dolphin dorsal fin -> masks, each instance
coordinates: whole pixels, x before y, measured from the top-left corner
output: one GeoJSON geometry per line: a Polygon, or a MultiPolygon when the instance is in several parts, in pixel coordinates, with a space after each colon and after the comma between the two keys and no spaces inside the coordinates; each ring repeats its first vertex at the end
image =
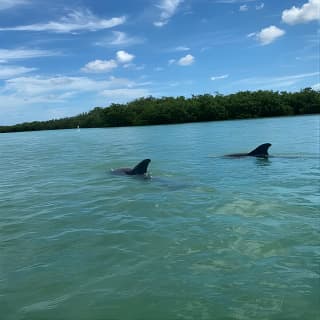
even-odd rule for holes
{"type": "Polygon", "coordinates": [[[151,161],[150,159],[144,159],[133,168],[129,174],[134,175],[142,175],[146,173],[147,171],[148,166],[151,161]]]}
{"type": "Polygon", "coordinates": [[[260,145],[255,149],[253,150],[249,153],[247,154],[250,156],[263,157],[267,157],[268,155],[268,150],[271,145],[270,143],[265,143],[261,145],[260,145]]]}

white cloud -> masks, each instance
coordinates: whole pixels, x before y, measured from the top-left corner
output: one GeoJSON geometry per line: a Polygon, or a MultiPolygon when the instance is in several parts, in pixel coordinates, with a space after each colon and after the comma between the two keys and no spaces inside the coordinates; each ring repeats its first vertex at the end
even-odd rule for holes
{"type": "Polygon", "coordinates": [[[126,20],[124,16],[120,17],[116,17],[109,19],[101,19],[92,14],[90,10],[72,10],[68,15],[63,17],[58,21],[52,21],[47,23],[39,24],[26,25],[22,26],[8,27],[0,28],[0,31],[43,31],[59,33],[67,33],[81,31],[94,31],[106,29],[114,27],[123,24],[126,20]]]}
{"type": "Polygon", "coordinates": [[[0,96],[10,100],[19,99],[25,99],[25,101],[34,101],[32,102],[41,101],[56,102],[56,98],[58,97],[66,99],[72,96],[78,95],[84,92],[90,92],[98,94],[102,94],[106,90],[112,91],[113,90],[128,89],[146,85],[143,83],[139,83],[123,78],[110,77],[109,80],[94,80],[87,77],[75,77],[61,76],[49,77],[36,76],[32,77],[21,77],[5,80],[5,85],[0,91],[0,96]]]}
{"type": "Polygon", "coordinates": [[[124,64],[123,66],[126,68],[132,68],[138,70],[144,67],[134,65],[134,64],[130,63],[135,57],[135,56],[126,52],[127,51],[119,50],[121,51],[117,51],[116,56],[117,61],[113,59],[107,60],[102,60],[96,59],[98,60],[91,61],[84,66],[81,70],[81,71],[91,73],[100,73],[109,72],[118,67],[118,63],[124,64]]]}
{"type": "Polygon", "coordinates": [[[301,23],[305,23],[316,20],[320,20],[320,0],[309,0],[308,2],[304,4],[301,8],[298,8],[294,6],[290,9],[287,9],[282,12],[282,21],[288,24],[292,25],[301,23]]]}
{"type": "Polygon", "coordinates": [[[259,4],[261,5],[256,5],[256,10],[262,10],[264,7],[264,3],[259,4]]]}
{"type": "Polygon", "coordinates": [[[127,51],[120,50],[119,52],[118,50],[116,54],[118,62],[121,63],[128,63],[132,61],[135,57],[135,56],[126,52],[127,51]]]}
{"type": "Polygon", "coordinates": [[[110,97],[112,98],[117,97],[117,101],[122,100],[120,101],[127,100],[135,99],[137,98],[150,95],[149,91],[147,89],[141,88],[122,88],[118,89],[107,89],[102,91],[101,94],[106,97],[110,97]]]}
{"type": "Polygon", "coordinates": [[[113,88],[132,87],[138,86],[139,84],[135,82],[125,78],[119,78],[112,76],[110,76],[108,81],[104,81],[102,82],[104,86],[107,86],[103,89],[109,88],[113,88]]]}
{"type": "Polygon", "coordinates": [[[171,65],[175,63],[177,61],[175,59],[171,59],[168,61],[168,65],[171,65]]]}
{"type": "Polygon", "coordinates": [[[193,64],[195,60],[194,56],[190,55],[192,54],[187,54],[187,55],[179,59],[178,64],[181,66],[187,66],[193,64]]]}
{"type": "Polygon", "coordinates": [[[98,73],[109,72],[113,70],[113,69],[117,67],[117,64],[115,60],[111,59],[112,60],[95,60],[88,63],[81,69],[82,71],[90,73],[98,73]]]}
{"type": "Polygon", "coordinates": [[[154,25],[154,26],[158,27],[162,27],[168,23],[168,21],[157,21],[153,23],[154,25]]]}
{"type": "Polygon", "coordinates": [[[238,3],[242,3],[253,2],[257,0],[217,0],[216,3],[231,4],[238,3]]]}
{"type": "Polygon", "coordinates": [[[252,33],[248,34],[248,37],[254,37],[263,45],[267,45],[271,43],[277,39],[285,34],[285,31],[276,27],[272,25],[272,26],[262,29],[260,32],[256,33],[252,33]]]}
{"type": "Polygon", "coordinates": [[[113,31],[113,36],[108,38],[103,39],[103,40],[96,42],[96,45],[107,47],[116,46],[120,46],[124,47],[125,46],[129,46],[141,43],[143,43],[145,40],[141,38],[137,37],[132,37],[128,36],[125,32],[115,31],[113,31]]]}
{"type": "Polygon", "coordinates": [[[32,97],[38,96],[44,94],[55,92],[61,92],[77,90],[89,91],[98,89],[94,87],[98,84],[96,82],[88,78],[82,77],[63,77],[65,76],[47,77],[36,76],[34,77],[20,77],[12,79],[6,81],[2,92],[11,93],[17,96],[32,97]]]}
{"type": "Polygon", "coordinates": [[[317,83],[313,85],[312,84],[311,88],[316,91],[320,91],[320,83],[317,83]]]}
{"type": "Polygon", "coordinates": [[[87,91],[93,91],[98,92],[106,89],[124,87],[135,87],[140,85],[140,84],[125,78],[117,78],[112,76],[107,80],[94,80],[87,77],[79,77],[57,76],[51,77],[35,76],[33,77],[20,77],[8,80],[5,81],[5,85],[1,92],[15,92],[27,96],[31,96],[49,92],[80,91],[78,92],[87,91]]]}
{"type": "Polygon", "coordinates": [[[0,10],[4,10],[15,7],[16,6],[26,4],[29,2],[26,0],[0,0],[0,10]]]}
{"type": "Polygon", "coordinates": [[[173,49],[175,50],[172,51],[188,51],[191,49],[188,47],[183,46],[179,46],[173,49]]]}
{"type": "Polygon", "coordinates": [[[172,16],[174,15],[178,7],[183,1],[184,0],[161,0],[161,3],[156,6],[161,10],[160,17],[160,18],[158,21],[154,22],[154,25],[158,27],[161,27],[167,24],[172,16]]]}
{"type": "Polygon", "coordinates": [[[227,74],[219,76],[213,76],[210,78],[212,81],[224,79],[228,78],[230,76],[227,74]]]}
{"type": "Polygon", "coordinates": [[[44,57],[60,55],[60,53],[55,51],[46,50],[30,49],[19,48],[17,49],[0,49],[0,61],[5,62],[7,62],[11,60],[22,60],[27,59],[44,57]]]}
{"type": "Polygon", "coordinates": [[[30,68],[19,66],[1,66],[0,71],[0,79],[7,79],[18,76],[22,74],[23,74],[37,70],[36,68],[30,68]]]}
{"type": "Polygon", "coordinates": [[[145,87],[149,83],[140,83],[128,79],[111,77],[107,80],[94,80],[87,77],[78,77],[58,76],[52,77],[36,76],[20,77],[4,81],[4,87],[0,88],[0,102],[1,100],[0,114],[1,124],[11,124],[24,121],[43,120],[76,115],[98,105],[107,105],[113,102],[127,102],[133,98],[144,96],[150,96],[151,92],[145,87]]]}
{"type": "Polygon", "coordinates": [[[243,6],[242,4],[239,8],[240,13],[241,12],[248,11],[249,8],[248,7],[245,3],[243,6]]]}
{"type": "Polygon", "coordinates": [[[191,50],[191,48],[187,46],[181,45],[177,46],[175,46],[164,48],[163,51],[167,53],[178,52],[186,52],[191,50]]]}
{"type": "Polygon", "coordinates": [[[137,71],[146,69],[145,68],[145,65],[137,65],[133,63],[126,63],[128,64],[124,64],[123,67],[123,68],[135,70],[137,71]]]}
{"type": "Polygon", "coordinates": [[[244,85],[247,88],[251,86],[257,86],[261,89],[262,88],[273,88],[271,89],[289,87],[298,83],[306,78],[319,77],[320,73],[320,72],[312,72],[310,73],[299,74],[293,75],[273,77],[256,77],[248,78],[237,81],[237,85],[238,84],[244,85]]]}

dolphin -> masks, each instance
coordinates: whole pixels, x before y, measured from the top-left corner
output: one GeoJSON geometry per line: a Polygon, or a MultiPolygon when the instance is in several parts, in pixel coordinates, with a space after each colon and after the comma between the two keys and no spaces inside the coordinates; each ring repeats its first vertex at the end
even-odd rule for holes
{"type": "Polygon", "coordinates": [[[261,145],[260,145],[249,153],[239,153],[226,155],[226,157],[240,157],[251,156],[261,158],[268,158],[269,154],[268,155],[268,150],[271,145],[270,143],[265,143],[261,145]]]}
{"type": "Polygon", "coordinates": [[[123,168],[113,169],[111,172],[115,174],[124,175],[137,176],[148,177],[147,170],[148,166],[151,161],[150,159],[145,159],[140,162],[133,168],[123,168]]]}

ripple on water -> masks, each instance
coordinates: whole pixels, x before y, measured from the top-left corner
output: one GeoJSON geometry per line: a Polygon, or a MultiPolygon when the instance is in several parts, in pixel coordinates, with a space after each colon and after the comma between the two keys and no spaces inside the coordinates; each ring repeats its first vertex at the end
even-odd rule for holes
{"type": "Polygon", "coordinates": [[[0,147],[3,155],[0,159],[0,301],[0,313],[4,320],[33,319],[89,319],[252,319],[315,319],[319,313],[319,195],[318,184],[320,175],[318,159],[310,156],[317,152],[314,147],[316,140],[309,131],[314,125],[313,116],[252,121],[208,123],[173,126],[82,130],[78,133],[73,131],[45,132],[0,136],[0,147]],[[245,150],[267,139],[273,143],[272,152],[288,156],[286,147],[296,157],[274,157],[265,162],[249,158],[237,160],[225,159],[217,155],[245,150]],[[110,168],[135,164],[142,159],[141,155],[152,158],[151,168],[153,178],[148,181],[110,175],[110,168]]]}

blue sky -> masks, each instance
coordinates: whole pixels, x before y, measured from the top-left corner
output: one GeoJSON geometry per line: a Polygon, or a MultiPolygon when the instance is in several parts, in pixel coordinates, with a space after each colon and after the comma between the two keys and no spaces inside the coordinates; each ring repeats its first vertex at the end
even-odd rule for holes
{"type": "Polygon", "coordinates": [[[53,1],[33,0],[0,0],[0,126],[27,121],[42,120],[71,116],[88,111],[97,106],[104,107],[114,103],[124,103],[143,96],[188,96],[206,93],[217,93],[228,94],[243,90],[276,90],[297,91],[306,87],[320,88],[319,72],[320,0],[272,0],[268,1],[244,0],[89,0],[57,0],[53,1]]]}

